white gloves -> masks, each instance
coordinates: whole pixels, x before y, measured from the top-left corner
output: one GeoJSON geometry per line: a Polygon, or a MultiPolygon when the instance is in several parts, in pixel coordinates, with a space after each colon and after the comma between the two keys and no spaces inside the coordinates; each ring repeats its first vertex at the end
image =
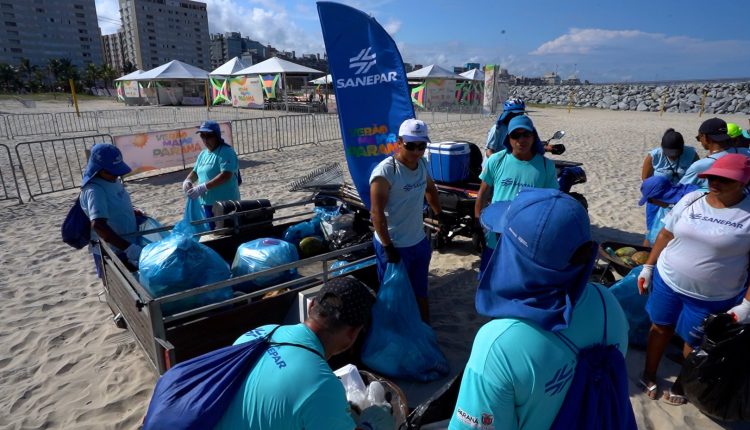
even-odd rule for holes
{"type": "Polygon", "coordinates": [[[130,263],[136,266],[138,265],[139,259],[142,249],[141,247],[135,244],[131,244],[125,251],[126,256],[130,263]]]}
{"type": "Polygon", "coordinates": [[[639,275],[637,281],[639,292],[642,295],[648,292],[650,287],[653,274],[654,265],[644,264],[642,270],[639,275]]]}
{"type": "Polygon", "coordinates": [[[391,430],[395,429],[395,420],[388,406],[370,406],[362,411],[358,421],[358,428],[378,430],[391,430]]]}
{"type": "Polygon", "coordinates": [[[188,179],[187,179],[183,181],[182,186],[182,191],[187,194],[192,187],[193,189],[193,183],[188,179]]]}
{"type": "Polygon", "coordinates": [[[188,196],[192,199],[196,199],[198,198],[207,192],[207,187],[205,183],[201,183],[201,184],[195,186],[191,188],[187,191],[188,196]]]}
{"type": "Polygon", "coordinates": [[[745,298],[742,303],[730,309],[727,313],[733,314],[736,322],[740,324],[745,324],[750,323],[750,301],[745,298]]]}

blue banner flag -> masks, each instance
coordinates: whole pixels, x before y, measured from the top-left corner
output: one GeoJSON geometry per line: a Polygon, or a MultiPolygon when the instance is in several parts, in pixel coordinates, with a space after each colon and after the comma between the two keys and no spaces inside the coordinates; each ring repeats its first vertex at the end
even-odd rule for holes
{"type": "Polygon", "coordinates": [[[317,2],[318,10],[335,92],[340,125],[346,158],[353,182],[364,204],[370,208],[369,181],[370,173],[379,162],[396,151],[399,126],[404,120],[415,117],[402,58],[392,38],[374,18],[361,11],[342,4],[330,2],[317,2]]]}

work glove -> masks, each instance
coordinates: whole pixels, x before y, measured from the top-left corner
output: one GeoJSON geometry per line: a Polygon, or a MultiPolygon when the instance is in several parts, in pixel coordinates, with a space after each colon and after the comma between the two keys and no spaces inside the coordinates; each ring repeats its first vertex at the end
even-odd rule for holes
{"type": "Polygon", "coordinates": [[[201,183],[201,184],[195,186],[191,188],[187,191],[188,196],[192,199],[196,199],[198,198],[207,192],[207,187],[205,183],[201,183]]]}
{"type": "Polygon", "coordinates": [[[639,293],[642,295],[647,293],[650,287],[652,279],[653,273],[654,265],[644,264],[642,269],[638,277],[637,282],[639,293]]]}
{"type": "Polygon", "coordinates": [[[383,406],[371,406],[363,410],[359,417],[358,424],[358,429],[387,430],[395,430],[395,420],[388,405],[383,406]]]}
{"type": "Polygon", "coordinates": [[[745,324],[750,323],[750,301],[745,298],[740,304],[730,309],[727,313],[731,314],[734,318],[737,323],[741,324],[745,324]]]}
{"type": "Polygon", "coordinates": [[[142,249],[141,247],[135,244],[131,244],[126,248],[125,253],[127,258],[130,263],[137,267],[138,265],[139,259],[142,249]]]}
{"type": "Polygon", "coordinates": [[[395,247],[392,243],[386,246],[385,245],[385,250],[387,257],[387,262],[389,263],[393,263],[395,264],[400,262],[401,258],[399,253],[396,247],[395,247]]]}
{"type": "Polygon", "coordinates": [[[188,179],[187,179],[183,181],[182,186],[182,191],[186,194],[188,193],[191,188],[193,188],[193,183],[188,179]]]}

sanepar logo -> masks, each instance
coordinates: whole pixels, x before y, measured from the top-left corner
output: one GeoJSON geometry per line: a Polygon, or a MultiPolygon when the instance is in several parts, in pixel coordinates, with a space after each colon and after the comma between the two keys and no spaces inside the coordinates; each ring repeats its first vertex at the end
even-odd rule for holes
{"type": "Polygon", "coordinates": [[[391,82],[397,79],[397,72],[393,71],[385,73],[380,73],[365,75],[376,63],[376,53],[371,53],[371,46],[361,50],[356,56],[349,58],[349,68],[356,69],[354,75],[364,75],[353,78],[337,79],[336,84],[337,88],[345,88],[367,86],[379,84],[385,82],[391,82]]]}

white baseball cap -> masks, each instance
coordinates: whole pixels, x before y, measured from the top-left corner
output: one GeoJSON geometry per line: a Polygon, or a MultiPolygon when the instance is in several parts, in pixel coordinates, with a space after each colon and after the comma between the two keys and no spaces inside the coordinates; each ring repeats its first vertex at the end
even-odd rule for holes
{"type": "Polygon", "coordinates": [[[399,135],[403,140],[405,142],[431,142],[428,136],[428,127],[422,120],[412,119],[406,119],[401,125],[399,129],[399,135]]]}

